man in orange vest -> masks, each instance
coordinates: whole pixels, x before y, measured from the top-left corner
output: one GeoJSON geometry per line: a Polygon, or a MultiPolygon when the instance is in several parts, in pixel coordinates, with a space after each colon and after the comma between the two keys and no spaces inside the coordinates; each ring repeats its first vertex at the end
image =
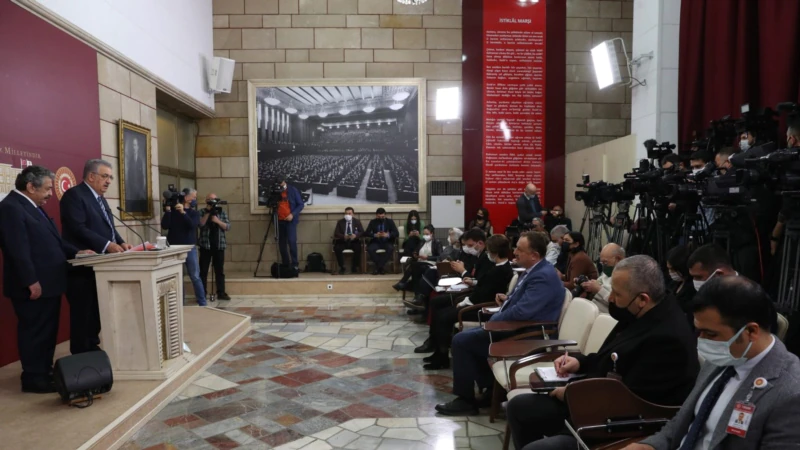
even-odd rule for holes
{"type": "Polygon", "coordinates": [[[286,180],[286,176],[279,176],[280,184],[282,190],[281,199],[278,205],[278,222],[279,248],[283,264],[292,266],[296,275],[299,271],[299,262],[297,248],[297,228],[300,213],[304,207],[302,198],[298,189],[287,184],[286,180]]]}

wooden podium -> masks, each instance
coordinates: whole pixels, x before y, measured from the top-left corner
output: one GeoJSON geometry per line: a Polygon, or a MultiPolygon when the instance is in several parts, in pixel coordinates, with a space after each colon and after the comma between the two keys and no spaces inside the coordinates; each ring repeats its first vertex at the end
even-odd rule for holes
{"type": "Polygon", "coordinates": [[[92,267],[95,273],[101,324],[101,346],[110,359],[115,380],[162,380],[168,378],[189,361],[190,355],[183,352],[183,264],[192,245],[173,245],[163,250],[96,255],[70,260],[71,265],[92,267]]]}

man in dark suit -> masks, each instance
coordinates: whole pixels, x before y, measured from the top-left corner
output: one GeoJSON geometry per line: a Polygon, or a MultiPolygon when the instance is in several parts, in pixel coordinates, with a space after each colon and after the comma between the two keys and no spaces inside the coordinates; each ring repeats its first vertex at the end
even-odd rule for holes
{"type": "MultiPolygon", "coordinates": [[[[661,267],[652,257],[637,255],[623,260],[616,264],[611,281],[611,293],[608,298],[610,315],[619,321],[596,354],[561,357],[554,362],[560,374],[581,373],[590,378],[604,378],[613,373],[633,392],[647,401],[663,405],[679,405],[685,400],[692,388],[699,369],[695,337],[675,299],[667,296],[661,267]],[[617,355],[616,363],[612,359],[612,353],[617,355]]],[[[563,421],[569,417],[569,411],[564,399],[565,387],[559,387],[548,396],[533,394],[518,395],[508,402],[507,413],[515,448],[523,449],[576,448],[577,442],[566,430],[563,421]]]]}
{"type": "MultiPolygon", "coordinates": [[[[103,196],[113,180],[113,166],[105,160],[93,159],[86,162],[83,173],[83,182],[65,192],[61,200],[60,209],[63,239],[77,248],[87,248],[97,253],[119,253],[130,249],[131,245],[126,243],[115,229],[113,216],[109,204],[103,196]]],[[[95,275],[91,267],[72,267],[69,271],[67,297],[70,304],[70,352],[75,354],[99,349],[100,320],[95,275]]]]}
{"type": "Polygon", "coordinates": [[[297,247],[297,226],[299,222],[300,213],[304,207],[302,197],[298,189],[293,186],[287,184],[286,175],[281,175],[277,177],[281,182],[281,199],[278,205],[278,224],[279,250],[281,255],[282,263],[286,265],[291,265],[295,274],[299,274],[299,263],[297,247]]]}
{"type": "Polygon", "coordinates": [[[41,208],[51,196],[54,174],[42,166],[28,166],[17,176],[14,190],[0,202],[0,246],[5,260],[3,277],[4,295],[11,299],[18,322],[18,350],[23,371],[21,376],[22,392],[49,393],[56,391],[52,376],[53,357],[57,341],[61,298],[67,287],[67,260],[79,253],[75,247],[63,241],[55,225],[41,208]]]}
{"type": "Polygon", "coordinates": [[[797,418],[800,413],[800,361],[769,330],[773,308],[771,300],[758,284],[744,277],[718,277],[710,281],[700,289],[693,304],[694,321],[698,334],[698,353],[706,360],[692,391],[677,414],[660,432],[636,445],[629,446],[626,450],[720,449],[733,450],[797,448],[800,438],[800,429],[797,425],[797,418]],[[745,413],[745,425],[734,423],[740,413],[745,413]]]}
{"type": "MultiPolygon", "coordinates": [[[[514,253],[516,257],[518,265],[526,269],[510,295],[497,294],[496,299],[502,308],[491,317],[490,321],[557,321],[560,315],[565,295],[565,290],[553,266],[544,261],[548,240],[542,233],[526,232],[521,235],[514,253]]],[[[453,392],[458,398],[447,403],[436,405],[436,411],[445,415],[460,416],[478,413],[474,390],[476,382],[481,391],[489,391],[494,383],[494,377],[487,361],[491,336],[482,328],[474,328],[457,334],[452,340],[453,370],[453,392]]],[[[510,335],[506,333],[496,333],[491,339],[498,341],[510,335]]]]}
{"type": "Polygon", "coordinates": [[[367,249],[371,259],[375,265],[375,269],[372,275],[385,274],[384,267],[389,259],[393,255],[394,247],[394,242],[398,235],[398,230],[392,219],[386,217],[386,213],[384,208],[378,208],[376,212],[376,218],[370,221],[363,235],[371,239],[367,249]],[[378,250],[385,250],[381,254],[378,250]]]}
{"type": "Polygon", "coordinates": [[[364,229],[359,219],[354,217],[354,209],[351,207],[346,207],[344,218],[338,221],[334,231],[334,250],[337,260],[339,268],[339,274],[345,274],[343,251],[349,249],[353,251],[352,266],[352,273],[357,273],[360,261],[362,247],[360,237],[364,233],[364,229]]]}
{"type": "Polygon", "coordinates": [[[518,219],[521,224],[531,224],[533,219],[537,217],[541,217],[543,213],[542,206],[538,197],[538,189],[533,183],[529,183],[525,188],[524,192],[518,199],[516,203],[518,214],[518,219]]]}

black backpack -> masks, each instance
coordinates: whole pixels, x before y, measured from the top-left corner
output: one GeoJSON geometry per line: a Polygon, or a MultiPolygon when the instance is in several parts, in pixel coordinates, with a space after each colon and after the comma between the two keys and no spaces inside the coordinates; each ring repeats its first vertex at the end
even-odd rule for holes
{"type": "Polygon", "coordinates": [[[294,278],[298,276],[297,272],[292,266],[276,262],[271,265],[271,274],[273,278],[294,278]]]}
{"type": "Polygon", "coordinates": [[[326,266],[322,254],[315,252],[309,254],[307,258],[307,264],[305,268],[305,272],[327,272],[326,266]]]}

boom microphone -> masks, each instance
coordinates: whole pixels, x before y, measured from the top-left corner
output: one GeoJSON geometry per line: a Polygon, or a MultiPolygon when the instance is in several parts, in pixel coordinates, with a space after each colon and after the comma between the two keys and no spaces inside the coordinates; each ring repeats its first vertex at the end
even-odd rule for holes
{"type": "MultiPolygon", "coordinates": [[[[139,219],[129,212],[125,211],[125,210],[118,206],[117,207],[116,209],[125,214],[126,214],[139,223],[144,226],[154,231],[159,235],[157,236],[161,236],[161,231],[153,227],[140,219],[139,219]]],[[[169,248],[169,243],[167,240],[167,245],[169,248]]]]}
{"type": "Polygon", "coordinates": [[[110,214],[127,228],[131,231],[138,237],[140,238],[142,244],[143,250],[143,251],[147,251],[147,249],[143,237],[138,233],[131,227],[125,223],[122,219],[114,215],[109,211],[109,215],[110,214]]]}

